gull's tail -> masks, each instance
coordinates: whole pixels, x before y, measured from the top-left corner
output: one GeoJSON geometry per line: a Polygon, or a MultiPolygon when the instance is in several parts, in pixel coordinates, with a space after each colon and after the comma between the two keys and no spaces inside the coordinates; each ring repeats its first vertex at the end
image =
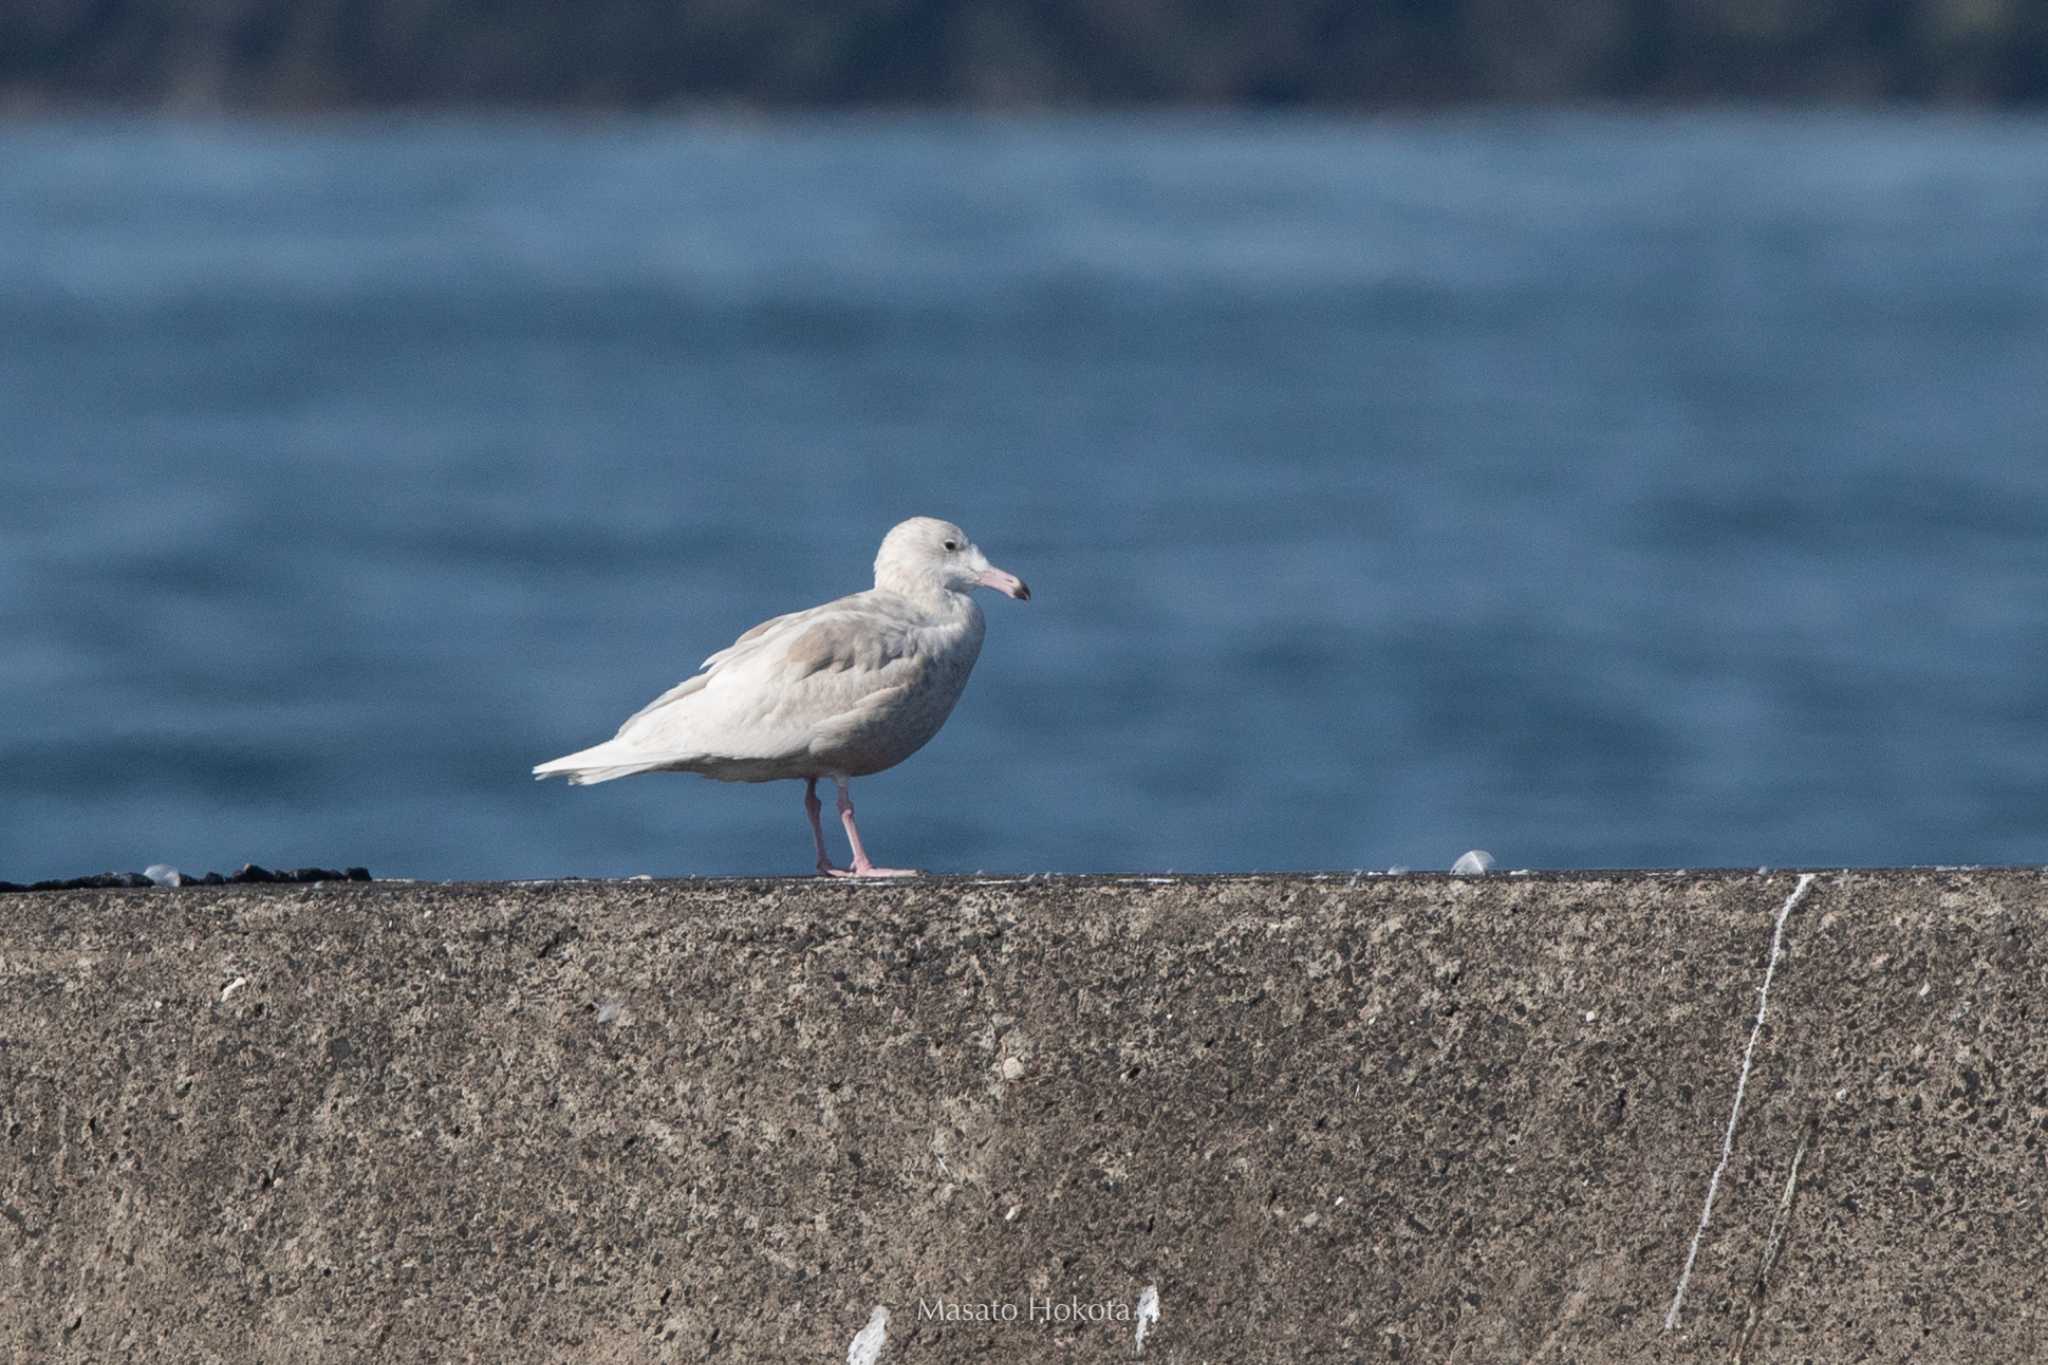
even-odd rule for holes
{"type": "Polygon", "coordinates": [[[661,761],[649,761],[613,740],[599,745],[537,765],[532,771],[536,781],[559,776],[576,785],[591,785],[656,770],[665,766],[661,761]]]}

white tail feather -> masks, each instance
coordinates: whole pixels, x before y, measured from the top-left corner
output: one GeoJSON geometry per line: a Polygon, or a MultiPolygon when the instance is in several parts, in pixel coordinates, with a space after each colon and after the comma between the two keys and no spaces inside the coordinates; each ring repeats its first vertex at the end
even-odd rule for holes
{"type": "MultiPolygon", "coordinates": [[[[591,785],[656,770],[662,766],[658,764],[641,764],[643,765],[621,766],[577,770],[566,774],[571,785],[591,785]]],[[[555,774],[537,774],[538,781],[555,774]]]]}
{"type": "Polygon", "coordinates": [[[667,765],[663,762],[634,758],[629,751],[623,753],[610,742],[537,765],[532,771],[536,780],[545,780],[551,777],[565,777],[573,785],[590,785],[656,770],[667,765]]]}

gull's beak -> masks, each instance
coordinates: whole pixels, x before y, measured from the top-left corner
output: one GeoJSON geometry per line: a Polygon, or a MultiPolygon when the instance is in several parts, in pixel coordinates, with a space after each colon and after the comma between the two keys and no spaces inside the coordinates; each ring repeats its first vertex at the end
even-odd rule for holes
{"type": "Polygon", "coordinates": [[[994,567],[989,567],[980,574],[976,580],[977,585],[991,588],[1017,600],[1030,600],[1030,590],[1024,582],[1014,575],[994,567]]]}

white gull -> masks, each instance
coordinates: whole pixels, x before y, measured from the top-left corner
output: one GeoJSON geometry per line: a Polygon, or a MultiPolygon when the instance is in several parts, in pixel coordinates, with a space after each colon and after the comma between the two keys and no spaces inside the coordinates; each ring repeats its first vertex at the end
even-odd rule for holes
{"type": "Polygon", "coordinates": [[[920,516],[894,526],[877,552],[874,588],[763,622],[705,660],[701,670],[629,717],[612,740],[536,766],[536,779],[561,776],[580,786],[653,771],[691,772],[726,781],[802,779],[820,874],[862,876],[911,875],[872,864],[857,833],[849,780],[890,768],[921,748],[940,730],[964,688],[982,644],[986,624],[970,590],[986,586],[1023,601],[1031,594],[1021,579],[993,566],[957,525],[920,516]],[[833,780],[853,859],[849,869],[836,868],[826,851],[815,785],[821,777],[833,780]]]}

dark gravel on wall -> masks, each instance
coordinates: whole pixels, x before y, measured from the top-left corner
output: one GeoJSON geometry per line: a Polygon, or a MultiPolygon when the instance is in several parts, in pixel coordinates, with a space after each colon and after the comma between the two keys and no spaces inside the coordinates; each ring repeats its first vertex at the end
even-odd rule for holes
{"type": "MultiPolygon", "coordinates": [[[[227,876],[215,871],[194,875],[172,873],[169,882],[170,887],[257,884],[303,884],[307,883],[372,880],[368,869],[358,866],[341,870],[313,867],[274,871],[250,862],[227,876]]],[[[25,883],[0,880],[0,892],[157,888],[164,885],[143,872],[105,872],[63,879],[48,879],[25,883]]]]}

